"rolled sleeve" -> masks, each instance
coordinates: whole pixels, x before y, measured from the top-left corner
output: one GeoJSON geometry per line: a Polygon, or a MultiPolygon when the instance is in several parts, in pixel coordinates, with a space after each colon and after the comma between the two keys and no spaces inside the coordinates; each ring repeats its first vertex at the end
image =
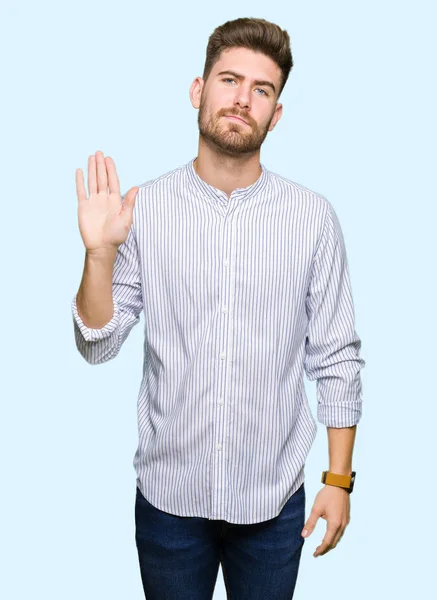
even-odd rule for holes
{"type": "Polygon", "coordinates": [[[114,308],[113,316],[109,322],[102,328],[88,328],[83,322],[77,310],[76,298],[77,294],[73,298],[71,307],[75,323],[79,330],[85,341],[89,342],[98,341],[109,337],[115,333],[120,322],[120,310],[117,303],[113,301],[114,308]]]}
{"type": "Polygon", "coordinates": [[[134,219],[126,239],[118,248],[114,264],[112,281],[113,313],[112,319],[100,329],[90,328],[85,325],[78,313],[76,301],[77,293],[73,299],[71,305],[76,345],[85,360],[91,364],[100,364],[116,357],[133,327],[139,323],[141,312],[143,308],[143,299],[140,256],[134,228],[136,217],[136,204],[134,210],[134,219]]]}
{"type": "Polygon", "coordinates": [[[306,301],[308,321],[304,363],[305,372],[309,380],[317,380],[317,420],[329,427],[348,427],[358,423],[362,414],[362,385],[360,371],[365,365],[365,361],[359,356],[361,341],[355,330],[355,315],[348,264],[344,240],[340,224],[332,205],[326,200],[325,221],[321,237],[315,254],[306,301]]]}

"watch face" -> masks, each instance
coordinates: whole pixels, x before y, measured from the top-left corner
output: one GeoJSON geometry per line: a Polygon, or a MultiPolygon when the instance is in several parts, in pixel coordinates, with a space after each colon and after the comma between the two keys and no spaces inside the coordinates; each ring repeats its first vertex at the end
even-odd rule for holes
{"type": "Polygon", "coordinates": [[[356,472],[353,471],[351,475],[350,485],[350,489],[353,490],[354,485],[355,481],[356,472]]]}

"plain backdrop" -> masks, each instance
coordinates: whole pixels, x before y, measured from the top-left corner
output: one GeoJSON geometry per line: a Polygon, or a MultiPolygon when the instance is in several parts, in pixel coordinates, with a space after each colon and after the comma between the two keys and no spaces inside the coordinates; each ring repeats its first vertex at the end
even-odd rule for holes
{"type": "MultiPolygon", "coordinates": [[[[261,17],[277,23],[290,34],[295,64],[281,98],[284,116],[262,146],[261,159],[268,169],[324,195],[337,210],[346,243],[356,314],[356,329],[362,340],[364,403],[352,460],[358,477],[351,499],[351,522],[337,547],[316,560],[312,555],[327,530],[323,518],[305,544],[294,598],[331,600],[430,597],[434,588],[435,527],[436,347],[436,69],[435,2],[370,1],[360,2],[309,0],[277,3],[239,1],[166,3],[85,1],[29,3],[3,2],[1,10],[1,245],[1,395],[0,596],[6,600],[24,599],[139,600],[144,598],[134,537],[135,473],[132,462],[137,444],[136,401],[142,374],[144,320],[134,328],[116,359],[99,366],[88,365],[76,350],[70,303],[80,284],[85,252],[78,228],[75,171],[79,166],[87,174],[87,157],[100,149],[115,161],[123,192],[182,165],[198,154],[197,112],[189,101],[189,86],[202,72],[208,38],[216,26],[236,17],[261,17]]],[[[318,422],[318,433],[305,467],[308,517],[328,463],[327,428],[318,422]]],[[[315,382],[305,382],[312,411],[316,413],[315,382]]],[[[220,568],[214,599],[223,600],[226,595],[220,568]]]]}

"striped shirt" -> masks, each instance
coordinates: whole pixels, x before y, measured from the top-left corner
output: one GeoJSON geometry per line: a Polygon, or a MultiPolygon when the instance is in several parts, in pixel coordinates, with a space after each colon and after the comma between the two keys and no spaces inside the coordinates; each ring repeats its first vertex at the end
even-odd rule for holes
{"type": "Polygon", "coordinates": [[[353,298],[343,235],[334,209],[325,197],[271,171],[261,163],[262,173],[253,185],[233,190],[230,196],[205,182],[194,169],[194,158],[184,165],[139,186],[131,226],[126,241],[118,247],[113,274],[113,318],[100,330],[86,327],[78,314],[75,295],[71,304],[76,347],[89,364],[100,364],[116,357],[133,326],[144,316],[145,333],[143,375],[137,404],[139,442],[133,461],[141,494],[154,506],[170,514],[223,520],[238,524],[258,523],[277,516],[288,499],[304,482],[304,464],[318,429],[306,397],[303,376],[316,381],[318,421],[329,427],[349,427],[359,422],[362,409],[361,369],[366,363],[359,355],[361,342],[355,330],[353,298]]]}

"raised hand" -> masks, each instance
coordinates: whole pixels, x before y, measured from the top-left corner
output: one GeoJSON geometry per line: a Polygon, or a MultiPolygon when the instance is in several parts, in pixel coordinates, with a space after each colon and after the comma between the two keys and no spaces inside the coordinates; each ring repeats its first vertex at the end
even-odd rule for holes
{"type": "Polygon", "coordinates": [[[76,169],[76,186],[78,201],[78,210],[79,230],[87,252],[93,254],[103,253],[108,251],[116,252],[119,245],[125,241],[132,223],[135,200],[139,188],[135,186],[127,192],[123,203],[121,200],[119,180],[117,174],[114,161],[109,157],[104,158],[102,151],[97,151],[95,155],[88,156],[88,189],[89,195],[87,199],[82,169],[76,169]]]}

